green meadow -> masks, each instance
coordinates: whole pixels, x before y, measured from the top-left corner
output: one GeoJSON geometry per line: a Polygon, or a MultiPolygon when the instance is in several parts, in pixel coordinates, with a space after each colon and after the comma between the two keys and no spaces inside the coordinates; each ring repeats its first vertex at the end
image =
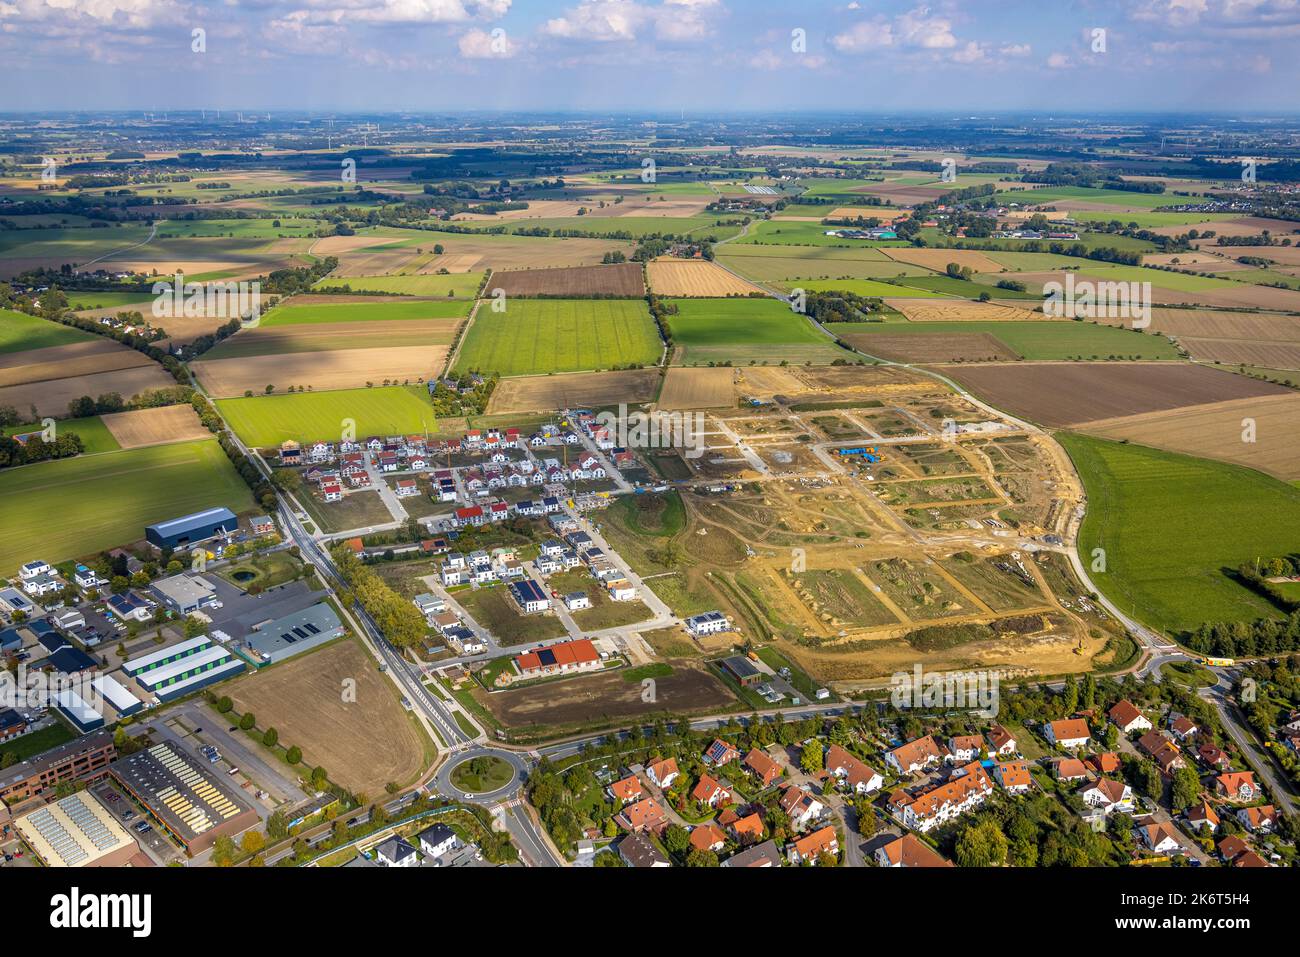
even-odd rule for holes
{"type": "Polygon", "coordinates": [[[1109,357],[1145,359],[1177,359],[1178,354],[1172,343],[1164,337],[1116,327],[1079,321],[1044,321],[980,322],[975,321],[941,322],[832,323],[827,325],[828,331],[840,335],[855,333],[898,335],[951,335],[985,333],[998,339],[1023,358],[1031,360],[1105,359],[1109,357]]]}
{"type": "Polygon", "coordinates": [[[778,300],[765,298],[669,299],[679,312],[666,318],[678,354],[674,361],[686,365],[728,362],[739,365],[752,361],[778,365],[783,360],[793,363],[813,362],[823,364],[849,355],[816,329],[809,320],[778,300]]]}
{"type": "Polygon", "coordinates": [[[219,399],[217,405],[230,426],[246,444],[264,448],[274,447],[289,439],[302,442],[319,441],[339,441],[347,422],[351,421],[355,436],[364,437],[377,434],[413,434],[436,429],[436,420],[424,386],[392,386],[373,388],[219,399]]]}
{"type": "MultiPolygon", "coordinates": [[[[82,439],[84,454],[117,451],[121,447],[100,417],[94,416],[83,418],[58,420],[55,425],[58,434],[75,434],[82,439]]],[[[4,434],[9,436],[41,431],[40,424],[9,426],[2,430],[4,434]]]]}
{"type": "Polygon", "coordinates": [[[12,353],[92,340],[95,336],[77,329],[37,317],[5,309],[0,309],[0,354],[12,353]]]}
{"type": "Polygon", "coordinates": [[[379,292],[401,295],[424,296],[437,296],[453,298],[474,298],[483,279],[484,272],[467,273],[369,276],[330,276],[318,282],[315,288],[324,289],[347,287],[354,291],[379,292]]]}
{"type": "Polygon", "coordinates": [[[269,327],[295,325],[451,318],[462,318],[468,315],[473,303],[469,301],[424,300],[408,302],[384,301],[294,305],[291,299],[290,304],[271,310],[261,320],[260,325],[269,327]]]}

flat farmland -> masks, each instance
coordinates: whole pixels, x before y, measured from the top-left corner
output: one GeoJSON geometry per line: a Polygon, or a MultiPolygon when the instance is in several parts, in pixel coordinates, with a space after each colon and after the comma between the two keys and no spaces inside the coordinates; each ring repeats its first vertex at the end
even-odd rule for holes
{"type": "Polygon", "coordinates": [[[1260,396],[1081,423],[1076,427],[1079,431],[1109,439],[1233,463],[1264,472],[1286,481],[1300,480],[1300,443],[1294,440],[1300,430],[1300,393],[1260,396]],[[1255,432],[1253,443],[1243,441],[1243,421],[1253,420],[1255,432]]]}
{"type": "Polygon", "coordinates": [[[379,348],[358,348],[321,352],[304,352],[199,361],[190,364],[193,372],[213,395],[224,398],[242,396],[245,392],[264,393],[268,384],[285,391],[290,387],[307,387],[318,391],[352,389],[382,382],[415,382],[437,376],[445,364],[447,352],[446,345],[428,345],[379,348]]]}
{"type": "Polygon", "coordinates": [[[1184,338],[1179,341],[1194,359],[1230,365],[1244,365],[1287,370],[1300,370],[1300,343],[1184,338]]]}
{"type": "Polygon", "coordinates": [[[451,272],[447,274],[427,273],[372,276],[362,275],[332,275],[318,282],[314,288],[322,289],[335,288],[346,288],[357,291],[390,293],[400,295],[474,299],[484,275],[482,271],[470,272],[451,272]]]}
{"type": "Polygon", "coordinates": [[[258,673],[247,675],[225,687],[239,713],[254,713],[258,728],[276,727],[281,743],[301,747],[305,767],[324,766],[331,781],[354,793],[380,796],[389,781],[404,785],[413,782],[425,768],[432,747],[396,699],[391,685],[379,672],[374,662],[355,640],[341,640],[258,673]],[[348,681],[355,682],[355,701],[344,701],[339,689],[348,681]]]}
{"type": "Polygon", "coordinates": [[[1300,526],[1300,489],[1248,468],[1068,432],[1059,437],[1083,480],[1091,503],[1105,503],[1105,508],[1089,507],[1080,532],[1078,548],[1086,563],[1097,547],[1105,550],[1107,572],[1094,577],[1098,587],[1141,620],[1176,633],[1194,629],[1206,622],[1250,620],[1281,615],[1269,601],[1233,581],[1228,571],[1259,556],[1284,555],[1294,550],[1294,529],[1300,526]]]}
{"type": "Polygon", "coordinates": [[[652,401],[660,382],[660,370],[652,368],[593,373],[578,373],[537,376],[523,376],[500,380],[493,394],[487,411],[490,415],[538,411],[547,411],[578,407],[598,407],[626,403],[630,406],[652,401]]]}
{"type": "Polygon", "coordinates": [[[426,430],[435,431],[437,424],[423,386],[392,386],[373,388],[227,399],[217,402],[222,414],[243,441],[252,446],[269,448],[289,439],[303,442],[340,439],[346,419],[355,422],[355,435],[420,433],[426,430]]]}
{"type": "Polygon", "coordinates": [[[434,345],[449,346],[462,319],[406,319],[391,322],[376,320],[352,323],[332,322],[310,325],[260,326],[241,330],[204,354],[203,362],[257,356],[374,348],[417,347],[434,345]]]}
{"type": "Polygon", "coordinates": [[[874,248],[846,249],[822,247],[792,247],[740,246],[730,244],[716,250],[717,261],[741,275],[760,282],[781,282],[805,279],[869,278],[893,278],[902,275],[930,275],[930,271],[924,268],[894,261],[886,257],[883,250],[874,248]]]}
{"type": "Polygon", "coordinates": [[[945,272],[947,265],[953,263],[966,267],[977,273],[991,273],[1000,272],[1003,267],[983,252],[972,250],[909,247],[888,249],[884,250],[885,255],[896,261],[926,268],[938,272],[945,272]]]}
{"type": "Polygon", "coordinates": [[[1052,428],[1095,420],[1252,397],[1291,394],[1290,389],[1198,365],[1171,363],[1021,363],[997,365],[945,366],[942,370],[994,406],[1052,428]]]}
{"type": "MultiPolygon", "coordinates": [[[[1300,317],[1272,314],[1249,314],[1220,310],[1161,308],[1153,308],[1150,331],[1180,337],[1216,339],[1282,341],[1300,343],[1300,317]]],[[[1132,320],[1110,320],[1118,325],[1132,320]]]]}
{"type": "Polygon", "coordinates": [[[655,678],[658,703],[643,701],[641,682],[625,680],[621,669],[591,674],[515,689],[491,693],[475,688],[473,696],[504,726],[513,730],[535,728],[553,738],[574,727],[604,725],[623,722],[627,719],[661,713],[683,714],[727,710],[736,704],[736,699],[721,681],[695,662],[673,661],[671,674],[655,678]]]}
{"type": "Polygon", "coordinates": [[[658,362],[663,348],[654,323],[644,302],[621,300],[526,300],[509,300],[505,312],[495,313],[486,304],[479,309],[461,345],[456,364],[457,371],[497,372],[504,376],[602,370],[631,364],[650,365],[658,362]]]}
{"type": "Polygon", "coordinates": [[[338,302],[330,302],[336,297],[315,296],[295,298],[263,315],[258,328],[294,325],[310,325],[330,323],[351,324],[355,323],[409,321],[436,319],[463,318],[469,314],[472,303],[441,300],[410,300],[369,297],[338,297],[338,302]]]}
{"type": "Polygon", "coordinates": [[[834,346],[829,338],[817,331],[805,317],[792,311],[788,305],[771,298],[734,298],[730,299],[671,299],[678,312],[667,319],[676,350],[674,361],[677,365],[706,364],[711,361],[745,365],[751,360],[772,364],[812,362],[826,364],[845,355],[844,351],[834,346]]]}
{"type": "Polygon", "coordinates": [[[730,368],[671,368],[666,373],[664,385],[657,404],[658,409],[666,411],[717,408],[730,408],[735,406],[734,370],[730,368]]]}
{"type": "Polygon", "coordinates": [[[993,334],[979,332],[959,333],[942,335],[882,334],[851,333],[841,336],[846,342],[863,352],[891,360],[914,363],[1014,360],[1020,357],[993,334]]]}
{"type": "MultiPolygon", "coordinates": [[[[539,237],[480,233],[415,233],[393,230],[394,236],[385,240],[389,248],[417,247],[431,252],[436,244],[443,247],[443,253],[433,257],[422,269],[429,271],[446,268],[453,272],[480,271],[490,267],[494,270],[525,269],[599,264],[608,252],[622,252],[629,257],[635,247],[631,241],[584,238],[539,237]]],[[[359,274],[340,266],[339,274],[359,274]]]]}
{"type": "Polygon", "coordinates": [[[1011,322],[1002,321],[983,323],[973,321],[908,323],[834,323],[828,329],[870,354],[870,343],[878,336],[946,337],[982,334],[1000,341],[1013,355],[1032,360],[1104,359],[1111,358],[1136,359],[1176,359],[1179,353],[1167,339],[1117,327],[1070,321],[1041,321],[1011,322]]]}
{"type": "Polygon", "coordinates": [[[911,322],[1021,322],[1042,320],[1043,315],[1025,307],[997,303],[950,299],[929,299],[901,298],[885,300],[887,305],[901,313],[911,322]]]}
{"type": "Polygon", "coordinates": [[[494,272],[486,294],[496,295],[496,290],[503,290],[507,297],[525,297],[600,296],[640,298],[646,293],[640,262],[620,264],[506,271],[494,272]]]}
{"type": "Polygon", "coordinates": [[[34,464],[0,472],[0,521],[6,532],[0,542],[0,569],[11,570],[37,553],[52,562],[83,556],[143,539],[145,525],[216,506],[226,506],[238,513],[253,508],[252,495],[215,440],[209,439],[34,464]]]}
{"type": "Polygon", "coordinates": [[[84,396],[96,397],[109,393],[119,393],[127,402],[144,391],[174,387],[177,383],[155,363],[147,360],[145,364],[111,371],[38,381],[0,387],[0,405],[7,405],[25,411],[34,405],[39,416],[67,416],[69,402],[84,396]]]}
{"type": "Polygon", "coordinates": [[[210,437],[211,433],[200,422],[197,414],[190,404],[175,405],[108,414],[101,417],[103,423],[121,448],[129,449],[181,441],[195,441],[210,437]]]}
{"type": "Polygon", "coordinates": [[[98,337],[81,330],[37,317],[6,309],[0,309],[0,354],[4,354],[55,347],[74,343],[92,341],[98,337]]]}
{"type": "Polygon", "coordinates": [[[141,353],[107,338],[95,337],[90,340],[18,352],[0,353],[0,387],[37,383],[151,365],[153,361],[141,353]]]}
{"type": "Polygon", "coordinates": [[[783,284],[788,287],[799,286],[809,291],[830,292],[846,292],[865,297],[884,298],[898,297],[932,299],[941,294],[931,290],[902,284],[907,279],[900,279],[897,283],[884,280],[860,279],[833,279],[790,282],[783,284]]]}
{"type": "Polygon", "coordinates": [[[745,296],[762,291],[751,283],[737,277],[716,263],[706,260],[659,258],[647,264],[647,275],[651,291],[663,296],[702,297],[723,297],[731,295],[745,296]]]}

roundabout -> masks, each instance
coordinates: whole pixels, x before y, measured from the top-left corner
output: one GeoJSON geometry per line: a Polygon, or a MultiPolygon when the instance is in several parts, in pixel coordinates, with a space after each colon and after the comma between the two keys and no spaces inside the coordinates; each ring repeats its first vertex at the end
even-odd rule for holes
{"type": "Polygon", "coordinates": [[[504,799],[514,794],[527,772],[527,765],[523,759],[511,752],[482,748],[473,748],[457,755],[436,773],[437,789],[444,794],[468,802],[487,802],[504,799]]]}

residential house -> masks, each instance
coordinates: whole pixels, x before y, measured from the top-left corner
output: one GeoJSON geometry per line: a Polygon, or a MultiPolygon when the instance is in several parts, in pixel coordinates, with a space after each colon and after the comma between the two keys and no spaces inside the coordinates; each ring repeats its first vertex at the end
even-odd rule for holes
{"type": "Polygon", "coordinates": [[[571,612],[581,610],[592,608],[591,600],[585,592],[574,592],[564,596],[564,603],[567,610],[571,612]]]}
{"type": "Polygon", "coordinates": [[[1069,782],[1087,780],[1089,776],[1089,770],[1084,761],[1079,759],[1058,759],[1053,762],[1056,776],[1058,780],[1069,782]]]}
{"type": "Polygon", "coordinates": [[[1197,748],[1197,756],[1201,763],[1211,770],[1226,771],[1231,767],[1231,758],[1227,753],[1217,747],[1207,743],[1197,748]]]}
{"type": "Polygon", "coordinates": [[[1277,823],[1277,811],[1273,805],[1265,805],[1240,808],[1236,815],[1238,819],[1246,829],[1252,832],[1271,832],[1277,823]]]}
{"type": "Polygon", "coordinates": [[[886,753],[884,762],[901,775],[914,774],[944,760],[945,755],[941,747],[932,736],[925,736],[904,744],[886,753]]]}
{"type": "Polygon", "coordinates": [[[985,744],[984,739],[981,735],[963,735],[950,738],[948,745],[949,752],[948,759],[951,763],[966,764],[978,758],[985,744]]]}
{"type": "Polygon", "coordinates": [[[787,854],[791,864],[798,865],[805,862],[815,862],[822,854],[838,855],[839,851],[838,839],[834,827],[825,826],[790,844],[787,854]]]}
{"type": "Polygon", "coordinates": [[[651,796],[624,806],[616,818],[617,823],[629,831],[643,831],[648,830],[657,832],[668,826],[669,820],[662,806],[651,796]]]}
{"type": "Polygon", "coordinates": [[[1179,715],[1170,725],[1170,729],[1178,740],[1185,743],[1196,735],[1199,730],[1198,726],[1189,718],[1184,715],[1179,715]]]}
{"type": "Polygon", "coordinates": [[[402,837],[394,836],[380,843],[376,849],[377,862],[386,867],[408,867],[415,866],[418,862],[418,853],[415,847],[402,837]]]}
{"type": "Polygon", "coordinates": [[[787,786],[780,800],[780,805],[790,819],[795,830],[801,830],[821,818],[826,806],[810,793],[793,784],[787,786]]]}
{"type": "Polygon", "coordinates": [[[704,753],[703,758],[705,762],[716,767],[721,767],[740,758],[740,752],[729,743],[719,738],[714,740],[704,753]]]}
{"type": "Polygon", "coordinates": [[[721,863],[721,867],[780,867],[782,863],[779,851],[774,841],[769,840],[740,851],[721,863]]]}
{"type": "Polygon", "coordinates": [[[1222,773],[1216,777],[1215,782],[1216,793],[1234,801],[1246,802],[1255,800],[1262,792],[1255,781],[1253,772],[1243,771],[1222,773]]]}
{"type": "Polygon", "coordinates": [[[599,654],[590,639],[572,639],[548,646],[540,646],[514,658],[514,663],[521,677],[529,678],[600,669],[602,665],[599,654]]]}
{"type": "Polygon", "coordinates": [[[1044,727],[1044,734],[1048,741],[1055,746],[1067,750],[1075,750],[1087,747],[1091,740],[1091,733],[1086,720],[1076,718],[1055,721],[1047,723],[1044,727]]]}
{"type": "Polygon", "coordinates": [[[1006,728],[999,724],[993,724],[987,735],[990,754],[1000,757],[1015,754],[1017,750],[1017,742],[1015,738],[1006,728]]]}
{"type": "Polygon", "coordinates": [[[729,803],[732,797],[732,792],[706,773],[701,775],[700,780],[692,791],[691,796],[693,800],[710,807],[716,807],[729,803]]]}
{"type": "Polygon", "coordinates": [[[742,845],[761,841],[764,831],[764,827],[762,819],[758,813],[751,813],[744,816],[739,817],[730,823],[730,828],[733,838],[742,845]]]}
{"type": "Polygon", "coordinates": [[[773,760],[764,752],[756,748],[752,748],[742,761],[742,766],[755,775],[759,780],[763,787],[767,787],[780,778],[783,772],[779,764],[773,760]]]}
{"type": "Polygon", "coordinates": [[[878,865],[882,867],[953,867],[954,865],[923,841],[909,832],[901,837],[880,846],[876,850],[874,856],[878,865]]]}
{"type": "Polygon", "coordinates": [[[631,868],[664,868],[671,867],[671,862],[648,837],[640,833],[632,833],[622,839],[618,848],[619,857],[631,868]]]}
{"type": "Polygon", "coordinates": [[[993,777],[1002,788],[1009,793],[1015,794],[1028,792],[1032,784],[1032,776],[1027,762],[1019,760],[998,762],[992,768],[993,777]]]}
{"type": "Polygon", "coordinates": [[[662,789],[668,789],[680,774],[675,758],[667,758],[652,763],[646,767],[646,773],[651,782],[662,789]]]}
{"type": "Polygon", "coordinates": [[[1104,752],[1092,755],[1085,759],[1085,764],[1095,773],[1100,776],[1115,776],[1121,771],[1122,763],[1118,755],[1113,752],[1104,752]]]}
{"type": "Polygon", "coordinates": [[[1096,809],[1107,815],[1114,812],[1131,813],[1135,806],[1131,787],[1120,781],[1107,778],[1102,778],[1082,788],[1078,793],[1085,806],[1096,809]]]}
{"type": "Polygon", "coordinates": [[[1146,825],[1137,829],[1137,834],[1142,845],[1152,853],[1163,855],[1173,855],[1183,853],[1184,849],[1173,826],[1167,822],[1161,822],[1146,825]]]}
{"type": "Polygon", "coordinates": [[[1152,724],[1132,702],[1125,699],[1118,702],[1109,710],[1108,715],[1110,719],[1124,735],[1142,731],[1149,731],[1153,728],[1152,724]]]}
{"type": "Polygon", "coordinates": [[[1186,813],[1186,819],[1189,827],[1198,832],[1203,832],[1207,831],[1211,834],[1215,833],[1220,825],[1220,819],[1214,808],[1206,800],[1201,800],[1198,804],[1188,809],[1186,813]]]}
{"type": "Polygon", "coordinates": [[[705,850],[717,852],[723,849],[726,843],[726,834],[714,824],[708,823],[693,828],[690,834],[690,846],[695,850],[705,850]]]}
{"type": "Polygon", "coordinates": [[[627,777],[612,783],[607,790],[611,797],[621,805],[640,800],[646,796],[640,779],[633,775],[628,775],[627,777]]]}
{"type": "Polygon", "coordinates": [[[993,791],[992,781],[977,761],[955,771],[947,781],[913,795],[898,791],[891,800],[894,813],[904,826],[925,832],[982,804],[993,791]]]}
{"type": "Polygon", "coordinates": [[[425,856],[437,859],[456,849],[460,843],[454,831],[446,823],[438,822],[418,833],[419,842],[421,849],[425,856]]]}
{"type": "Polygon", "coordinates": [[[882,789],[884,781],[883,777],[862,761],[838,745],[831,745],[827,751],[824,765],[827,772],[836,777],[856,794],[868,794],[882,789]]]}

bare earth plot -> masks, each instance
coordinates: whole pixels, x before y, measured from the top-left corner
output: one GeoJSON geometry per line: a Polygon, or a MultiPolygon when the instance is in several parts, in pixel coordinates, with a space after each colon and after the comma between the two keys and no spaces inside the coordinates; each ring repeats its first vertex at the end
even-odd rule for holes
{"type": "Polygon", "coordinates": [[[923,248],[885,248],[884,252],[890,258],[896,261],[920,266],[940,272],[945,271],[948,264],[953,263],[971,268],[975,273],[997,273],[1002,271],[1004,267],[981,252],[970,250],[923,248]]]}
{"type": "Polygon", "coordinates": [[[1265,472],[1286,481],[1300,480],[1300,443],[1294,439],[1300,431],[1300,393],[1246,398],[1083,423],[1077,430],[1108,438],[1238,464],[1265,472]],[[1254,421],[1254,442],[1242,441],[1246,418],[1254,421]]]}
{"type": "Polygon", "coordinates": [[[986,321],[1030,321],[1047,318],[1040,312],[1035,312],[1026,307],[986,302],[945,299],[925,299],[901,298],[897,299],[885,299],[886,304],[900,312],[910,321],[919,322],[986,321]]]}
{"type": "Polygon", "coordinates": [[[641,298],[645,292],[641,266],[637,263],[537,269],[493,272],[489,291],[493,294],[500,288],[508,296],[573,296],[600,295],[641,298]]]}
{"type": "Polygon", "coordinates": [[[683,297],[723,297],[731,295],[746,295],[763,292],[757,286],[732,274],[716,263],[706,260],[659,258],[647,264],[647,275],[651,290],[659,295],[683,297]]]}
{"type": "Polygon", "coordinates": [[[1222,254],[1230,257],[1247,256],[1253,256],[1269,259],[1281,264],[1295,266],[1300,266],[1300,245],[1284,246],[1240,246],[1222,247],[1222,254]]]}
{"type": "Polygon", "coordinates": [[[447,346],[430,346],[356,349],[271,355],[194,362],[191,367],[207,389],[216,396],[224,398],[240,396],[250,390],[256,394],[264,393],[267,385],[274,385],[281,393],[291,387],[310,387],[315,391],[364,387],[369,383],[379,385],[385,380],[400,382],[426,379],[440,373],[445,363],[447,346]]]}
{"type": "Polygon", "coordinates": [[[191,405],[185,404],[102,415],[101,419],[122,449],[128,449],[173,442],[208,438],[211,434],[200,422],[196,413],[191,405]]]}
{"type": "Polygon", "coordinates": [[[70,401],[87,395],[93,397],[115,392],[128,401],[141,392],[175,386],[176,381],[155,363],[149,362],[131,368],[16,385],[0,388],[0,406],[7,405],[25,412],[34,405],[39,416],[66,416],[70,401]]]}
{"type": "Polygon", "coordinates": [[[348,323],[328,323],[280,326],[262,326],[242,330],[221,343],[206,355],[208,361],[276,354],[331,351],[375,347],[387,348],[450,345],[456,329],[465,320],[457,319],[376,320],[348,323]]]}
{"type": "Polygon", "coordinates": [[[897,361],[919,363],[969,361],[1017,360],[1018,355],[990,333],[960,333],[948,335],[880,334],[855,333],[841,337],[856,349],[865,353],[897,361]]]}
{"type": "Polygon", "coordinates": [[[344,640],[229,684],[227,693],[240,713],[253,712],[259,729],[275,727],[282,744],[301,748],[305,767],[324,766],[330,780],[355,793],[379,796],[388,782],[409,783],[423,770],[425,743],[395,698],[391,686],[355,641],[344,640]],[[347,681],[355,682],[355,702],[345,702],[341,690],[347,681]]]}
{"type": "Polygon", "coordinates": [[[0,387],[6,387],[61,379],[150,365],[153,361],[141,353],[108,339],[97,338],[93,340],[0,355],[0,387]]]}
{"type": "Polygon", "coordinates": [[[489,403],[488,414],[503,414],[536,411],[547,411],[577,407],[598,407],[624,403],[631,405],[652,401],[661,376],[658,369],[641,369],[593,373],[582,373],[513,377],[500,380],[489,403]]]}
{"type": "Polygon", "coordinates": [[[667,373],[657,407],[665,411],[730,407],[734,406],[733,370],[729,368],[670,368],[667,373]]]}
{"type": "MultiPolygon", "coordinates": [[[[1220,310],[1153,308],[1150,332],[1163,333],[1181,339],[1185,337],[1196,338],[1283,341],[1300,343],[1300,318],[1276,314],[1251,314],[1220,310]]],[[[1132,322],[1126,318],[1098,319],[1116,325],[1126,325],[1132,322]]]]}
{"type": "Polygon", "coordinates": [[[1290,389],[1199,365],[1171,363],[1018,363],[1006,365],[943,366],[942,371],[994,406],[1050,427],[1062,427],[1095,420],[1252,397],[1291,394],[1290,389]]]}
{"type": "Polygon", "coordinates": [[[1281,370],[1300,370],[1300,343],[1292,342],[1244,341],[1227,339],[1180,338],[1179,342],[1194,359],[1232,365],[1248,365],[1281,370]]]}

